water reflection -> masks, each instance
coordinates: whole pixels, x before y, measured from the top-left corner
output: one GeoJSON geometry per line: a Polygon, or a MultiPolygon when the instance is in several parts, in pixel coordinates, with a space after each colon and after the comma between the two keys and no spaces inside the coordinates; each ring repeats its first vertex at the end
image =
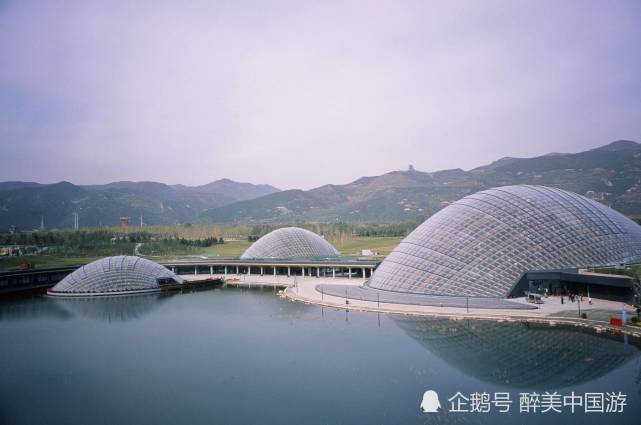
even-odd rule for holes
{"type": "Polygon", "coordinates": [[[68,319],[74,316],[73,314],[59,305],[54,303],[50,300],[43,297],[28,298],[5,300],[0,300],[0,321],[17,321],[42,317],[47,317],[61,319],[68,319]]]}
{"type": "Polygon", "coordinates": [[[520,388],[562,388],[588,382],[604,375],[640,355],[639,348],[623,343],[623,336],[613,337],[574,327],[553,327],[543,324],[465,320],[434,319],[394,317],[394,320],[405,333],[417,341],[429,351],[462,372],[485,382],[520,388]]]}
{"type": "Polygon", "coordinates": [[[102,297],[57,298],[49,300],[73,315],[88,318],[107,321],[117,321],[124,322],[141,318],[141,317],[160,306],[162,302],[173,296],[170,294],[152,293],[151,294],[124,296],[102,297]]]}

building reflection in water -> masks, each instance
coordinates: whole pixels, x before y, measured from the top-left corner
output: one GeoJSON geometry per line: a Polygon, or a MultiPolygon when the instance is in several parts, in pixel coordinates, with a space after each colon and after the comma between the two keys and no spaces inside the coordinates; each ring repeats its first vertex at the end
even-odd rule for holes
{"type": "Polygon", "coordinates": [[[147,294],[116,296],[84,297],[72,298],[57,298],[50,300],[73,315],[99,320],[124,322],[139,319],[148,313],[157,308],[166,300],[173,295],[169,294],[152,293],[147,294]]]}
{"type": "Polygon", "coordinates": [[[588,382],[600,377],[634,359],[638,359],[641,353],[639,348],[623,342],[623,336],[610,336],[582,328],[520,322],[500,322],[485,320],[459,320],[411,318],[394,316],[394,320],[409,336],[417,341],[426,349],[452,366],[466,374],[485,382],[519,388],[562,388],[588,382]]]}

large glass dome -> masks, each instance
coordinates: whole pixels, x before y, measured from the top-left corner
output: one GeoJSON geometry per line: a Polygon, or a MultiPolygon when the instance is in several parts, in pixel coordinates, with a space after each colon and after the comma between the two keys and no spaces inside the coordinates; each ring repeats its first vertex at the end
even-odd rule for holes
{"type": "Polygon", "coordinates": [[[134,256],[113,256],[98,260],[81,267],[70,274],[48,291],[49,295],[92,295],[143,292],[151,292],[159,290],[161,281],[169,282],[182,283],[182,279],[166,268],[156,263],[146,259],[134,256]]]}
{"type": "Polygon", "coordinates": [[[321,237],[314,233],[305,229],[293,227],[288,227],[275,230],[262,237],[248,248],[240,258],[243,259],[252,259],[275,258],[283,259],[290,258],[322,258],[339,256],[340,254],[331,244],[321,237]]]}
{"type": "Polygon", "coordinates": [[[540,270],[605,265],[641,260],[641,227],[621,214],[599,203],[574,193],[550,187],[518,185],[495,188],[470,195],[450,205],[429,218],[402,241],[377,269],[367,284],[371,288],[413,293],[445,295],[506,297],[523,273],[529,270],[540,270]]]}

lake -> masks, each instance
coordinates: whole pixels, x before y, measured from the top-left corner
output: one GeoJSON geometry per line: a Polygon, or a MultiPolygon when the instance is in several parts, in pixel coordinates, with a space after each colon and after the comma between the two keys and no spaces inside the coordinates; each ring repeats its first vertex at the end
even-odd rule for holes
{"type": "Polygon", "coordinates": [[[58,299],[38,297],[0,301],[0,424],[274,424],[510,424],[515,423],[638,424],[641,411],[641,352],[621,335],[601,335],[572,328],[517,323],[417,318],[335,310],[281,300],[272,291],[218,289],[201,292],[88,299],[58,299]],[[441,409],[435,413],[422,413],[419,407],[427,390],[436,391],[441,409]],[[621,413],[605,412],[608,406],[615,408],[622,395],[626,402],[621,413]],[[600,396],[604,412],[586,412],[577,399],[599,411],[600,396]],[[522,393],[526,399],[531,412],[520,412],[522,393]],[[458,412],[452,411],[457,400],[463,402],[458,412]],[[563,400],[575,403],[575,413],[570,413],[570,405],[563,400]],[[499,412],[508,400],[509,412],[499,412]],[[468,412],[473,407],[483,412],[468,412]]]}

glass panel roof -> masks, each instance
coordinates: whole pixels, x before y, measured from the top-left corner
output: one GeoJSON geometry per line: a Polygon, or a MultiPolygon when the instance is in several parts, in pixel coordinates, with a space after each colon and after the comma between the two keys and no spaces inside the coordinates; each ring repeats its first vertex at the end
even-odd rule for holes
{"type": "Polygon", "coordinates": [[[323,258],[340,256],[340,254],[330,243],[318,235],[308,230],[294,227],[288,227],[275,230],[262,237],[248,248],[240,258],[245,259],[276,258],[323,258]]]}
{"type": "Polygon", "coordinates": [[[641,261],[641,227],[619,213],[599,203],[577,194],[550,187],[520,185],[495,188],[470,195],[452,204],[432,216],[405,238],[377,269],[368,283],[371,288],[424,294],[486,296],[507,296],[513,285],[525,271],[615,264],[621,262],[641,261]]]}
{"type": "Polygon", "coordinates": [[[104,258],[85,265],[67,276],[52,289],[53,292],[75,293],[97,293],[110,292],[133,291],[155,289],[159,287],[158,278],[172,279],[178,283],[183,280],[163,266],[147,259],[134,256],[114,256],[104,258]]]}

